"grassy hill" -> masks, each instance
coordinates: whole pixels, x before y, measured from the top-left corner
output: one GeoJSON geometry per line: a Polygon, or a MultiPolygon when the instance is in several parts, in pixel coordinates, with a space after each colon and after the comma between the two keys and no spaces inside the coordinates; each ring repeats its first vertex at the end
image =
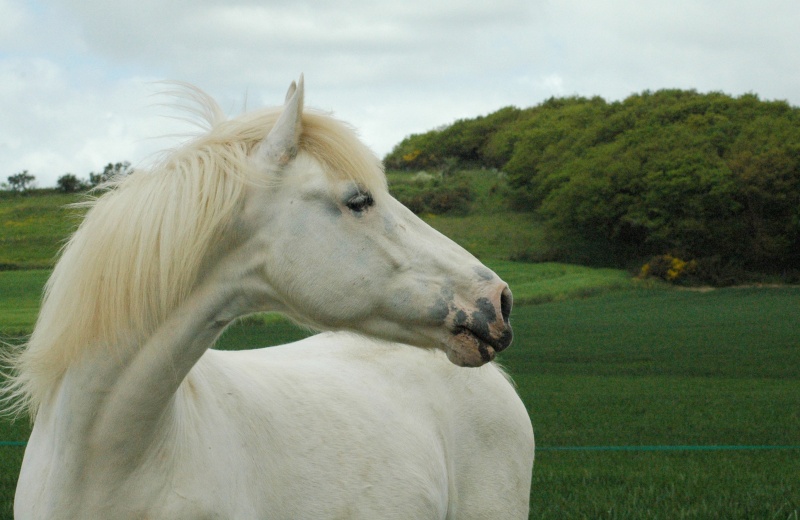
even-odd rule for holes
{"type": "Polygon", "coordinates": [[[47,190],[40,190],[22,194],[0,191],[0,270],[21,269],[47,269],[52,267],[57,253],[66,238],[78,225],[81,212],[66,206],[80,200],[80,195],[62,194],[47,190]]]}
{"type": "MultiPolygon", "coordinates": [[[[460,172],[442,188],[405,174],[389,173],[390,189],[406,204],[419,193],[442,192],[449,193],[451,183],[466,186],[470,193],[468,197],[450,201],[451,207],[435,214],[422,210],[422,217],[432,225],[481,258],[508,259],[541,241],[540,225],[527,213],[510,211],[504,196],[505,179],[483,170],[460,172]]],[[[33,190],[23,194],[0,190],[0,270],[51,269],[65,239],[77,228],[84,210],[68,207],[85,199],[86,194],[65,194],[50,190],[33,190]]]]}

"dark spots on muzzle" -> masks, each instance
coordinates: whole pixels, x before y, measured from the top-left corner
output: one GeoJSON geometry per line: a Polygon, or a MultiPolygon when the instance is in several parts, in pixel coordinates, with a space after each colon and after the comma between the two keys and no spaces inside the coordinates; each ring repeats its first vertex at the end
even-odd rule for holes
{"type": "Polygon", "coordinates": [[[468,326],[472,333],[483,342],[491,343],[491,336],[489,328],[489,322],[483,312],[479,310],[473,312],[468,326]]]}
{"type": "Polygon", "coordinates": [[[512,329],[509,327],[504,330],[504,331],[500,338],[498,339],[497,344],[498,351],[502,350],[508,347],[512,342],[513,338],[513,334],[512,329]]]}
{"type": "MultiPolygon", "coordinates": [[[[448,323],[452,335],[466,334],[472,337],[483,360],[487,362],[492,360],[496,352],[500,352],[510,345],[513,337],[509,321],[512,304],[511,291],[506,287],[500,295],[500,301],[493,301],[487,297],[476,298],[473,305],[465,308],[456,305],[453,290],[444,286],[435,301],[427,310],[427,315],[431,322],[438,324],[448,323]]],[[[491,271],[485,269],[485,275],[494,275],[491,271]]],[[[479,274],[483,271],[475,267],[475,272],[479,274]]]]}
{"type": "Polygon", "coordinates": [[[455,308],[454,300],[455,298],[455,293],[450,287],[442,287],[440,291],[440,295],[434,303],[427,310],[429,319],[434,323],[439,324],[444,323],[447,317],[455,308]]]}
{"type": "Polygon", "coordinates": [[[444,323],[445,319],[446,319],[450,312],[450,307],[447,301],[440,297],[431,307],[428,308],[428,316],[432,322],[439,324],[444,323]]]}
{"type": "Polygon", "coordinates": [[[455,313],[453,323],[455,327],[465,327],[468,321],[468,317],[465,311],[459,308],[455,313]]]}
{"type": "MultiPolygon", "coordinates": [[[[466,327],[479,339],[483,342],[491,346],[498,352],[504,349],[510,345],[513,338],[513,334],[511,329],[508,325],[508,321],[510,310],[510,302],[503,303],[503,299],[501,297],[501,308],[502,318],[505,325],[503,332],[499,337],[493,337],[490,328],[498,319],[496,308],[488,298],[479,298],[476,302],[476,310],[471,314],[470,319],[466,327]]],[[[481,351],[482,357],[485,353],[481,351]]]]}
{"type": "Polygon", "coordinates": [[[495,308],[491,301],[487,298],[483,297],[477,300],[476,303],[477,311],[472,315],[479,314],[484,316],[486,321],[491,322],[497,319],[495,308]]]}
{"type": "Polygon", "coordinates": [[[484,343],[479,343],[478,346],[478,350],[481,357],[484,362],[488,362],[492,361],[493,357],[489,352],[488,349],[484,343]]]}
{"type": "Polygon", "coordinates": [[[483,266],[477,266],[472,269],[480,279],[484,281],[489,281],[495,279],[495,273],[491,270],[483,266]]]}

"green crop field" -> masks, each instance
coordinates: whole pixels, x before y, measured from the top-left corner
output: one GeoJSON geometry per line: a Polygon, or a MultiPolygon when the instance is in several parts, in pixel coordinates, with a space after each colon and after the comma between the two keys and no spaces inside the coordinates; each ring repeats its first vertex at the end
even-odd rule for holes
{"type": "Polygon", "coordinates": [[[0,271],[0,333],[7,335],[23,335],[30,332],[35,321],[44,284],[49,275],[49,271],[38,270],[34,271],[0,271]]]}

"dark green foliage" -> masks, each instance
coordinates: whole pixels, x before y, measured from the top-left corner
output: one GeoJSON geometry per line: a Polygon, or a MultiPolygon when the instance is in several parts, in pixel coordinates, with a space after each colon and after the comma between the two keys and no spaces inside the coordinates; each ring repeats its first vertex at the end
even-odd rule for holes
{"type": "Polygon", "coordinates": [[[96,187],[113,179],[133,173],[130,162],[124,161],[125,162],[109,163],[104,167],[103,173],[99,173],[89,172],[89,185],[92,187],[96,187]]]}
{"type": "Polygon", "coordinates": [[[489,142],[498,128],[517,120],[523,112],[516,107],[507,107],[492,114],[471,120],[460,120],[446,128],[408,137],[398,144],[384,160],[386,167],[395,170],[441,169],[449,159],[454,159],[460,164],[478,164],[490,166],[498,166],[506,162],[502,156],[496,157],[503,145],[489,142]]]}
{"type": "Polygon", "coordinates": [[[395,181],[389,186],[394,197],[416,214],[452,214],[463,215],[469,212],[474,196],[472,187],[468,179],[462,176],[453,176],[449,177],[424,175],[418,175],[402,181],[395,181]]]}
{"type": "Polygon", "coordinates": [[[35,176],[31,174],[26,170],[24,170],[16,174],[11,175],[7,177],[7,183],[3,186],[14,192],[24,192],[32,188],[35,181],[35,176]]]}
{"type": "Polygon", "coordinates": [[[87,187],[84,182],[79,179],[75,174],[67,173],[57,179],[57,190],[64,193],[74,193],[82,190],[87,187]]]}
{"type": "Polygon", "coordinates": [[[545,224],[551,251],[538,253],[544,258],[604,264],[631,265],[665,253],[700,262],[707,281],[728,277],[731,273],[762,272],[791,276],[800,264],[800,110],[782,102],[766,102],[751,94],[736,98],[720,93],[700,94],[694,91],[668,90],[633,95],[621,102],[608,103],[599,98],[551,99],[536,107],[523,110],[508,108],[471,121],[463,120],[440,130],[406,138],[385,160],[396,167],[415,168],[422,159],[427,167],[441,167],[444,158],[502,168],[507,174],[515,208],[535,212],[545,224]],[[725,269],[725,273],[714,272],[714,265],[725,269]]]}

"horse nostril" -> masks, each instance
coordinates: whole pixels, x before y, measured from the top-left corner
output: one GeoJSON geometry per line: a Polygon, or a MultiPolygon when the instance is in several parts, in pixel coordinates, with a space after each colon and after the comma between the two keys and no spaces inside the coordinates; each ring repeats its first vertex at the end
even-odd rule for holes
{"type": "Polygon", "coordinates": [[[510,290],[507,286],[501,293],[501,299],[500,303],[502,316],[505,323],[508,323],[513,304],[513,297],[510,290]]]}

